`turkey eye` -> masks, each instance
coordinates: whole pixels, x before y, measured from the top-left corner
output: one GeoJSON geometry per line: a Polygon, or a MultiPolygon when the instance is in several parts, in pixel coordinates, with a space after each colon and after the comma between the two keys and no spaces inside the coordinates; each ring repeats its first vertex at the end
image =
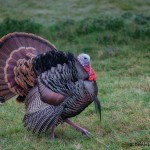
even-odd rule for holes
{"type": "Polygon", "coordinates": [[[88,58],[84,57],[85,60],[88,58]]]}

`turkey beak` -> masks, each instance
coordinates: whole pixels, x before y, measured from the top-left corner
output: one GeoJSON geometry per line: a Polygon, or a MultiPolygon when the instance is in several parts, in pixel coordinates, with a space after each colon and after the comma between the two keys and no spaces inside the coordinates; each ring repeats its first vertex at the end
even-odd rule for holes
{"type": "Polygon", "coordinates": [[[101,105],[99,100],[97,96],[95,96],[94,100],[96,112],[98,112],[100,117],[100,122],[101,120],[101,105]]]}

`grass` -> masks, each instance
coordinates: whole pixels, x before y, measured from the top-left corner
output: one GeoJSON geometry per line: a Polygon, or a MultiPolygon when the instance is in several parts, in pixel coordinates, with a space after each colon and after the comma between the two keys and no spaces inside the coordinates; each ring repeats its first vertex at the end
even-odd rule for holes
{"type": "Polygon", "coordinates": [[[32,32],[46,38],[56,45],[58,49],[72,52],[76,55],[82,52],[90,54],[92,61],[92,67],[96,70],[98,77],[99,95],[102,105],[102,119],[101,123],[95,112],[94,105],[90,105],[86,110],[76,117],[72,118],[73,121],[86,128],[94,135],[90,138],[86,138],[66,124],[59,126],[56,130],[57,137],[53,142],[49,138],[49,133],[44,133],[39,136],[30,134],[23,126],[22,121],[24,113],[24,108],[23,104],[18,104],[14,99],[0,106],[0,150],[22,150],[34,150],[48,149],[63,150],[61,149],[75,150],[120,149],[149,149],[149,146],[130,146],[130,143],[142,143],[140,142],[150,143],[150,112],[149,108],[150,104],[150,49],[149,45],[150,35],[150,22],[149,1],[145,0],[142,4],[139,0],[129,1],[116,1],[112,0],[104,1],[93,0],[81,1],[77,0],[69,1],[65,0],[66,6],[62,5],[62,2],[54,1],[44,1],[38,3],[34,1],[19,1],[15,0],[12,2],[2,1],[0,17],[2,19],[0,23],[0,37],[10,32],[19,31],[32,32]],[[18,5],[17,9],[14,8],[18,5]]]}

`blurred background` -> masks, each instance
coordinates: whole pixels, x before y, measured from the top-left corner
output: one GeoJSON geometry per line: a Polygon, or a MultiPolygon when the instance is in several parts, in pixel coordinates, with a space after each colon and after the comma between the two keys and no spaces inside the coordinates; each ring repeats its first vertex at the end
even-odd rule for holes
{"type": "MultiPolygon", "coordinates": [[[[61,136],[52,143],[49,139],[49,133],[43,135],[39,137],[32,135],[25,130],[21,121],[24,113],[24,106],[19,104],[14,106],[15,101],[11,101],[0,107],[0,149],[53,149],[57,150],[64,149],[84,149],[97,150],[97,148],[104,149],[134,149],[135,147],[130,145],[130,143],[150,142],[150,112],[149,108],[150,104],[150,0],[44,0],[40,1],[36,0],[0,0],[0,37],[12,32],[30,32],[41,36],[47,39],[52,43],[60,50],[73,52],[76,55],[83,52],[87,53],[91,56],[93,68],[96,70],[98,78],[97,80],[99,88],[99,95],[102,105],[102,122],[100,123],[92,105],[85,110],[81,115],[77,116],[74,120],[91,131],[95,137],[88,139],[84,137],[66,125],[64,125],[57,129],[57,133],[61,136]]],[[[143,148],[139,146],[138,148],[143,148]]]]}

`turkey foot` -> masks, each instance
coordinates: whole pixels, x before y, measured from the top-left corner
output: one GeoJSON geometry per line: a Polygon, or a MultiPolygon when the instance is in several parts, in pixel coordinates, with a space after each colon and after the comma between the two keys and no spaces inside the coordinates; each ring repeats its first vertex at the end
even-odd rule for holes
{"type": "Polygon", "coordinates": [[[92,136],[91,135],[91,133],[87,130],[77,125],[70,120],[68,119],[67,119],[64,121],[73,127],[78,130],[84,135],[88,137],[92,136]]]}

